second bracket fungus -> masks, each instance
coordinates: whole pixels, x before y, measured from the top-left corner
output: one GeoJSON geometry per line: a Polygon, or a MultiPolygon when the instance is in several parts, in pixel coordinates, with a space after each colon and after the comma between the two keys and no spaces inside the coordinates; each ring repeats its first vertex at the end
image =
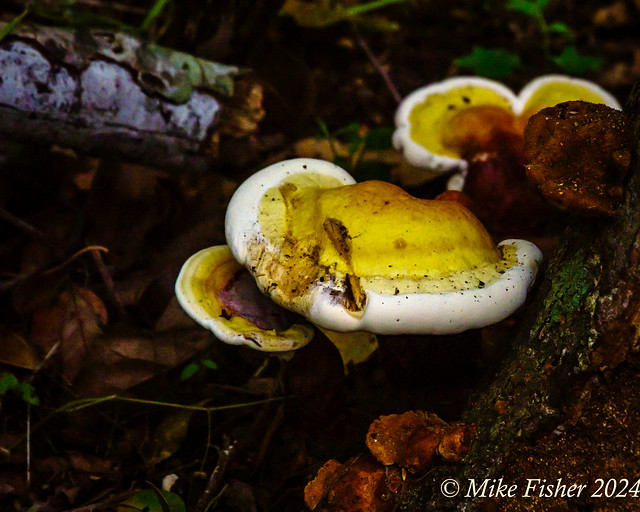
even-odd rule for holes
{"type": "Polygon", "coordinates": [[[396,147],[403,150],[405,159],[411,166],[401,164],[398,177],[401,183],[421,184],[435,175],[450,171],[457,171],[449,179],[448,188],[464,191],[478,207],[476,213],[492,234],[511,236],[522,233],[539,233],[546,228],[552,216],[549,208],[536,189],[528,182],[524,166],[523,146],[524,128],[529,118],[541,109],[568,100],[584,100],[620,108],[614,97],[592,82],[560,75],[547,75],[533,80],[517,95],[500,83],[487,79],[463,77],[453,78],[418,89],[403,101],[396,114],[396,129],[393,140],[396,147]]]}
{"type": "Polygon", "coordinates": [[[535,277],[542,256],[536,246],[524,240],[505,240],[496,246],[483,226],[472,213],[458,202],[418,199],[389,183],[378,181],[356,183],[346,171],[330,163],[312,159],[294,159],[272,165],[253,175],[240,186],[230,201],[226,217],[226,237],[233,255],[254,277],[259,289],[278,304],[303,316],[313,323],[330,330],[346,332],[362,330],[380,334],[449,334],[493,324],[509,316],[522,304],[535,277]]]}
{"type": "Polygon", "coordinates": [[[506,134],[514,134],[521,138],[528,118],[543,108],[571,100],[579,100],[604,104],[617,109],[621,108],[616,99],[606,91],[590,81],[559,75],[546,75],[531,81],[516,95],[501,83],[488,79],[473,77],[455,77],[420,88],[405,98],[397,110],[395,118],[396,130],[393,136],[394,145],[403,151],[408,162],[416,166],[442,171],[463,170],[468,167],[468,153],[486,145],[497,131],[506,134]]]}

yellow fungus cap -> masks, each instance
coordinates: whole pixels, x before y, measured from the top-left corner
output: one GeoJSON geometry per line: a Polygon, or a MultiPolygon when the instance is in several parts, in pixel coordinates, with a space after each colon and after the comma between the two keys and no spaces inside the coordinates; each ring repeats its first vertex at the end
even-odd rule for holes
{"type": "Polygon", "coordinates": [[[397,110],[395,118],[396,128],[393,137],[394,146],[403,151],[406,161],[415,166],[443,172],[453,170],[465,171],[467,163],[462,157],[460,148],[472,138],[479,146],[495,129],[522,134],[528,118],[542,109],[569,100],[580,100],[605,104],[613,108],[621,109],[616,99],[606,91],[590,81],[559,75],[545,75],[528,83],[517,96],[501,83],[492,80],[474,77],[458,77],[449,79],[420,88],[405,98],[397,110]]]}
{"type": "Polygon", "coordinates": [[[246,345],[255,349],[270,352],[283,352],[297,349],[307,344],[315,334],[313,326],[304,322],[295,323],[282,329],[260,327],[235,307],[225,303],[224,297],[230,286],[245,269],[234,258],[227,245],[208,247],[196,253],[187,260],[180,271],[175,287],[176,295],[181,306],[197,323],[210,330],[221,340],[229,344],[246,345]]]}
{"type": "Polygon", "coordinates": [[[357,183],[343,170],[326,162],[310,159],[295,159],[273,165],[255,174],[239,187],[229,204],[226,220],[227,241],[236,259],[251,272],[261,290],[279,304],[300,314],[321,327],[338,331],[363,330],[376,333],[451,333],[491,324],[509,315],[523,303],[541,258],[539,250],[529,242],[511,240],[496,246],[482,225],[470,211],[457,202],[418,199],[389,183],[377,181],[357,183]]]}

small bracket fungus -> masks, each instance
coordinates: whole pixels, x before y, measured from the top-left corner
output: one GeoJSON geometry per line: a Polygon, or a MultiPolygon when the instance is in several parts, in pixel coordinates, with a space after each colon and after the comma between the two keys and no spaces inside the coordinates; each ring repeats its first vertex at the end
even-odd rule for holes
{"type": "Polygon", "coordinates": [[[455,201],[424,200],[413,197],[394,185],[379,181],[356,183],[346,171],[328,162],[310,159],[295,159],[272,165],[253,175],[240,186],[230,201],[226,217],[227,241],[234,256],[253,275],[260,290],[280,305],[301,315],[323,328],[343,332],[362,330],[380,334],[449,334],[493,324],[509,316],[523,303],[541,260],[541,254],[535,245],[523,240],[506,240],[496,246],[480,222],[467,208],[455,201]]]}
{"type": "Polygon", "coordinates": [[[603,105],[577,101],[570,101],[546,108],[531,117],[525,131],[525,143],[524,147],[527,173],[538,186],[545,197],[562,208],[589,216],[613,216],[623,197],[623,181],[629,168],[631,157],[631,143],[630,130],[626,125],[626,118],[623,112],[603,105]]]}
{"type": "Polygon", "coordinates": [[[207,248],[200,251],[189,258],[182,267],[175,286],[176,295],[181,306],[197,323],[210,330],[222,341],[232,344],[243,344],[255,349],[270,352],[284,352],[299,348],[307,344],[314,335],[314,327],[303,321],[292,321],[290,312],[283,310],[259,293],[251,277],[242,266],[237,263],[226,245],[207,248]]]}
{"type": "Polygon", "coordinates": [[[469,77],[456,77],[420,88],[406,97],[400,105],[395,116],[396,129],[393,136],[394,146],[402,150],[407,161],[415,166],[444,172],[454,170],[464,171],[468,166],[468,153],[486,146],[496,131],[506,134],[517,134],[521,139],[524,126],[530,116],[542,109],[567,100],[580,100],[605,104],[620,110],[620,106],[613,96],[592,82],[560,75],[547,75],[535,79],[525,86],[517,96],[501,83],[489,79],[469,77]]]}

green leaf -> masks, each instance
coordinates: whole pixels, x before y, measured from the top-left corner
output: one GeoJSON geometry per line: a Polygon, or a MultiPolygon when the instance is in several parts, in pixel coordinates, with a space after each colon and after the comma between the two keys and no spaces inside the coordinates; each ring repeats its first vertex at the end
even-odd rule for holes
{"type": "Polygon", "coordinates": [[[488,49],[477,46],[471,54],[454,59],[454,64],[460,67],[471,69],[476,74],[490,78],[501,78],[509,75],[517,68],[521,65],[520,56],[503,49],[488,49]]]}
{"type": "Polygon", "coordinates": [[[157,492],[153,489],[146,489],[138,492],[119,504],[116,508],[117,512],[130,512],[135,511],[158,512],[163,512],[163,506],[168,508],[170,512],[186,512],[186,508],[184,502],[177,494],[167,491],[159,491],[163,499],[162,503],[158,497],[157,492]]]}
{"type": "Polygon", "coordinates": [[[39,397],[35,394],[35,388],[31,385],[27,383],[21,383],[18,387],[19,391],[21,392],[21,396],[24,401],[32,405],[39,405],[40,403],[39,397]]]}
{"type": "Polygon", "coordinates": [[[8,35],[20,24],[23,19],[29,12],[29,8],[26,8],[21,14],[14,18],[5,25],[0,31],[0,41],[8,35]]]}
{"type": "Polygon", "coordinates": [[[359,151],[360,151],[363,145],[363,141],[362,138],[357,138],[353,137],[348,143],[347,146],[347,152],[349,156],[353,156],[354,155],[359,151]]]}
{"type": "Polygon", "coordinates": [[[523,13],[533,18],[537,18],[538,19],[542,17],[542,10],[546,5],[546,1],[518,0],[509,0],[506,5],[507,9],[523,13]]]}
{"type": "Polygon", "coordinates": [[[165,7],[171,0],[156,0],[154,4],[147,13],[140,27],[141,31],[146,31],[154,20],[160,15],[162,11],[165,7]]]}
{"type": "Polygon", "coordinates": [[[357,135],[360,129],[360,124],[356,122],[353,122],[349,124],[336,130],[333,135],[336,137],[347,136],[351,138],[357,135]]]}
{"type": "Polygon", "coordinates": [[[368,150],[382,150],[392,148],[392,136],[395,128],[390,127],[379,127],[377,128],[373,128],[365,135],[365,148],[368,150]]]}
{"type": "Polygon", "coordinates": [[[15,389],[18,387],[19,383],[18,379],[13,374],[4,372],[0,378],[0,394],[6,393],[6,391],[15,389]]]}
{"type": "Polygon", "coordinates": [[[192,377],[202,368],[207,368],[213,370],[217,370],[218,368],[217,364],[212,360],[208,359],[204,359],[198,362],[193,362],[185,366],[182,371],[180,375],[180,380],[184,381],[192,377]]]}
{"type": "Polygon", "coordinates": [[[349,159],[346,157],[338,155],[337,154],[334,158],[332,163],[341,167],[345,169],[347,169],[350,165],[349,159]]]}
{"type": "Polygon", "coordinates": [[[391,173],[391,166],[383,162],[372,160],[366,160],[359,163],[357,168],[352,173],[356,181],[376,180],[385,181],[391,181],[392,178],[391,173]]]}
{"type": "Polygon", "coordinates": [[[322,119],[317,119],[316,121],[318,125],[321,132],[323,138],[325,138],[329,139],[331,136],[328,126],[325,121],[321,120],[322,119]]]}
{"type": "Polygon", "coordinates": [[[190,378],[194,375],[196,374],[200,367],[199,364],[195,363],[190,363],[184,367],[180,375],[180,380],[184,381],[190,378]]]}
{"type": "Polygon", "coordinates": [[[21,396],[22,400],[32,405],[39,405],[40,401],[36,394],[35,389],[30,383],[21,383],[13,374],[5,372],[0,378],[0,395],[4,394],[8,391],[13,391],[21,396]]]}
{"type": "Polygon", "coordinates": [[[207,368],[213,370],[218,370],[218,366],[213,360],[209,359],[203,359],[202,361],[202,365],[207,368]]]}
{"type": "Polygon", "coordinates": [[[568,36],[573,38],[574,33],[572,29],[566,24],[562,22],[555,22],[548,25],[547,30],[550,32],[554,32],[568,36]]]}
{"type": "Polygon", "coordinates": [[[553,62],[564,71],[569,74],[578,75],[582,75],[589,71],[596,71],[601,69],[605,62],[603,58],[595,56],[580,55],[574,46],[570,46],[565,48],[559,56],[553,58],[553,62]]]}

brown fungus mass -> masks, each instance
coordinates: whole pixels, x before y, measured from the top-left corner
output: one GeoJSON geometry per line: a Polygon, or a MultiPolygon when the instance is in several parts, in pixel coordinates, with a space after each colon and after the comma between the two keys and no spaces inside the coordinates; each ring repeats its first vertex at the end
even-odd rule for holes
{"type": "Polygon", "coordinates": [[[524,150],[527,173],[537,184],[541,192],[548,200],[569,211],[590,216],[613,216],[623,199],[623,181],[630,164],[630,131],[626,125],[624,113],[605,105],[578,101],[569,101],[542,110],[531,117],[525,130],[524,150]]]}
{"type": "Polygon", "coordinates": [[[361,512],[385,512],[394,510],[394,497],[402,485],[400,470],[389,470],[378,464],[371,456],[365,455],[350,459],[344,465],[335,460],[329,460],[320,468],[315,479],[308,483],[304,491],[304,498],[306,506],[311,510],[318,512],[336,512],[340,511],[361,512]]]}
{"type": "Polygon", "coordinates": [[[365,441],[371,453],[382,465],[389,466],[395,464],[411,473],[422,474],[442,462],[460,462],[469,451],[475,431],[475,425],[458,423],[454,424],[447,423],[434,414],[421,411],[409,411],[402,414],[382,416],[371,424],[365,441]]]}

